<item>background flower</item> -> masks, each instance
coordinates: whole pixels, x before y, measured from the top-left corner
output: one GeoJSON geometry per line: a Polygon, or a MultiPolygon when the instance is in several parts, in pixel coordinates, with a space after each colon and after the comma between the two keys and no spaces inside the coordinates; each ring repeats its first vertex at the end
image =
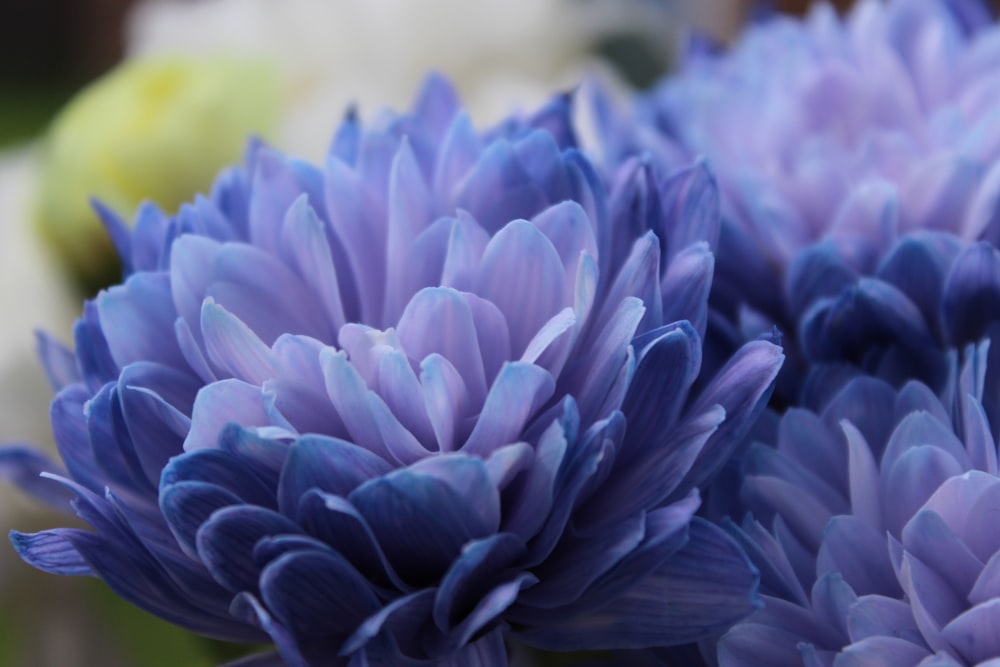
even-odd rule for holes
{"type": "Polygon", "coordinates": [[[922,383],[910,382],[898,391],[876,378],[862,377],[848,381],[819,414],[794,408],[783,415],[775,439],[752,447],[745,462],[744,500],[754,514],[732,529],[761,570],[765,607],[727,633],[717,646],[720,665],[801,665],[822,664],[975,665],[1000,656],[991,628],[997,621],[997,594],[994,583],[997,539],[991,508],[998,491],[996,444],[981,404],[986,343],[966,353],[969,360],[959,374],[953,373],[952,389],[938,398],[922,383]]]}
{"type": "Polygon", "coordinates": [[[723,531],[696,517],[699,490],[727,460],[762,407],[782,359],[780,349],[764,340],[747,344],[695,393],[718,216],[714,185],[701,164],[666,177],[642,160],[625,163],[608,192],[574,145],[567,98],[557,98],[535,115],[478,135],[443,81],[431,78],[410,115],[384,115],[367,131],[350,114],[335,138],[323,171],[255,144],[245,167],[221,175],[210,198],[199,197],[170,218],[150,204],[139,210],[134,230],[102,208],[129,278],[89,303],[74,330],[75,354],[44,338],[41,356],[59,393],[52,404],[53,425],[65,468],[60,485],[31,482],[26,473],[49,466],[22,450],[10,450],[31,490],[58,504],[65,489],[94,532],[62,528],[13,538],[23,558],[48,572],[100,575],[120,596],[186,628],[235,641],[273,640],[286,664],[347,664],[349,659],[504,665],[503,631],[542,649],[625,648],[691,641],[720,631],[753,609],[756,573],[723,531]]]}
{"type": "Polygon", "coordinates": [[[348,105],[357,105],[363,116],[385,106],[398,108],[408,103],[428,71],[440,71],[453,81],[477,122],[497,122],[514,108],[535,108],[558,89],[575,87],[585,67],[600,66],[594,52],[603,39],[625,36],[639,37],[647,49],[656,49],[651,60],[662,68],[671,58],[676,26],[688,13],[675,10],[673,2],[580,2],[573,0],[550,0],[471,4],[453,0],[437,0],[415,4],[398,0],[328,3],[321,0],[290,0],[279,7],[266,0],[210,0],[197,3],[152,0],[138,4],[130,17],[128,35],[129,55],[238,53],[266,59],[277,64],[285,89],[285,114],[275,143],[279,148],[310,159],[321,159],[331,119],[339,117],[348,105]]]}
{"type": "MultiPolygon", "coordinates": [[[[750,26],[730,51],[692,50],[679,73],[668,77],[634,109],[639,128],[629,128],[625,119],[604,115],[612,155],[644,151],[669,164],[688,155],[705,155],[713,166],[723,195],[723,224],[712,304],[720,316],[713,331],[720,339],[745,340],[776,323],[787,338],[795,360],[783,398],[795,402],[806,361],[848,361],[874,373],[884,357],[864,358],[874,346],[915,343],[914,327],[938,350],[977,339],[952,341],[943,329],[938,311],[927,306],[939,297],[912,275],[893,275],[904,253],[925,241],[899,241],[919,229],[950,233],[967,242],[997,243],[996,211],[1000,177],[996,162],[998,104],[993,73],[998,59],[996,29],[979,3],[910,0],[860,2],[842,19],[826,4],[817,4],[804,21],[779,16],[750,26]]],[[[919,377],[922,366],[915,362],[906,370],[919,377]]]]}

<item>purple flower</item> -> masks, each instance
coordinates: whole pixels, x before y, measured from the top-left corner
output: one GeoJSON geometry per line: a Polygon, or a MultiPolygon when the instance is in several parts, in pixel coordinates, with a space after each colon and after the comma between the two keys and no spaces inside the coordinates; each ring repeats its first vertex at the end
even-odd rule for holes
{"type": "MultiPolygon", "coordinates": [[[[948,233],[967,245],[982,241],[995,247],[1000,237],[1000,87],[995,76],[1000,59],[1000,28],[990,23],[982,4],[971,0],[894,0],[859,2],[843,19],[827,4],[818,4],[805,20],[778,17],[750,26],[730,52],[692,51],[680,71],[635,105],[637,128],[601,109],[610,157],[645,151],[661,162],[674,163],[688,155],[707,156],[719,181],[724,216],[711,304],[720,316],[715,331],[725,339],[743,341],[776,323],[785,335],[798,373],[804,374],[806,361],[843,361],[875,373],[887,354],[933,359],[927,364],[912,362],[901,376],[922,378],[938,388],[943,349],[976,341],[961,324],[950,330],[948,305],[939,303],[943,283],[951,292],[944,299],[974,299],[949,271],[958,248],[955,241],[926,239],[917,232],[948,233]],[[942,256],[927,258],[926,276],[907,253],[932,252],[942,256]]],[[[789,376],[786,398],[798,401],[798,379],[789,376]]]]}
{"type": "Polygon", "coordinates": [[[1000,533],[995,522],[1000,495],[996,444],[981,403],[986,344],[967,351],[968,361],[940,398],[915,380],[898,391],[876,378],[860,377],[849,381],[819,413],[793,408],[783,415],[773,442],[754,444],[745,461],[743,496],[752,513],[740,527],[729,525],[759,568],[765,607],[729,631],[718,644],[718,660],[725,667],[744,665],[922,665],[976,665],[1000,658],[1000,643],[995,629],[1000,622],[1000,590],[996,575],[1000,557],[1000,533]]]}
{"type": "MultiPolygon", "coordinates": [[[[88,303],[75,329],[75,354],[42,337],[41,354],[58,392],[52,406],[53,426],[66,471],[51,467],[51,488],[71,492],[75,509],[94,531],[63,528],[12,538],[23,559],[48,572],[99,575],[124,599],[188,629],[234,641],[274,641],[274,665],[505,665],[504,637],[546,649],[632,648],[686,642],[720,632],[755,608],[757,573],[726,532],[697,517],[700,489],[733,452],[765,402],[783,355],[768,341],[749,342],[715,377],[698,378],[718,212],[713,181],[699,164],[663,179],[642,160],[625,163],[608,192],[574,144],[564,97],[537,114],[477,135],[446,84],[432,77],[410,115],[386,115],[366,130],[351,116],[342,124],[322,170],[255,145],[245,167],[221,175],[210,198],[199,197],[171,218],[148,206],[139,210],[133,234],[111,213],[103,211],[127,269],[127,280],[88,303]]],[[[22,477],[38,460],[13,449],[6,460],[22,477]]]]}

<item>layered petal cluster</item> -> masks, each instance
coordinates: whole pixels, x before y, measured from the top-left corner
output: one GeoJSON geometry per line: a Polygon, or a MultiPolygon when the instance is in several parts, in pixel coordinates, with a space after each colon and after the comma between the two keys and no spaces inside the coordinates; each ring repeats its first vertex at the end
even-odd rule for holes
{"type": "Polygon", "coordinates": [[[73,508],[94,530],[62,528],[12,537],[23,559],[46,571],[100,576],[122,597],[185,628],[234,641],[274,641],[274,663],[293,666],[390,664],[505,665],[504,636],[546,649],[631,648],[691,641],[720,632],[756,607],[757,572],[726,532],[695,516],[700,489],[733,452],[766,400],[783,354],[764,339],[746,344],[714,378],[699,375],[718,214],[714,181],[701,164],[665,177],[645,161],[627,161],[607,188],[574,144],[564,97],[535,114],[477,134],[446,83],[432,77],[409,115],[387,114],[367,129],[348,116],[321,169],[254,145],[245,166],[223,173],[212,192],[168,217],[150,205],[139,210],[133,233],[109,211],[102,211],[126,266],[127,279],[89,302],[75,328],[75,353],[43,336],[40,351],[57,392],[51,418],[65,470],[61,471],[18,449],[5,454],[24,478],[37,467],[51,472],[32,490],[73,495],[73,508]]]}
{"type": "MultiPolygon", "coordinates": [[[[776,323],[804,361],[840,359],[858,364],[873,344],[885,345],[887,341],[917,347],[929,341],[938,347],[954,344],[940,331],[938,312],[930,308],[940,296],[940,285],[926,285],[919,270],[914,276],[899,276],[903,239],[918,231],[948,233],[966,243],[985,242],[995,246],[1000,237],[1000,218],[995,214],[1000,193],[1000,85],[996,64],[1000,62],[1000,28],[990,22],[981,3],[962,0],[862,0],[843,18],[822,2],[804,20],[777,17],[750,26],[731,51],[693,50],[680,71],[635,105],[635,128],[617,119],[604,118],[613,156],[645,151],[670,164],[686,155],[703,155],[709,159],[718,178],[724,211],[712,305],[725,317],[721,328],[738,341],[776,323]]],[[[928,284],[943,279],[940,259],[931,269],[928,284]]],[[[919,377],[919,363],[910,372],[919,377]]]]}
{"type": "Polygon", "coordinates": [[[981,404],[986,343],[967,352],[969,359],[947,393],[937,397],[926,385],[913,381],[898,390],[871,376],[849,380],[820,413],[794,408],[782,416],[775,443],[755,444],[747,456],[743,495],[754,514],[730,528],[761,570],[765,607],[727,633],[717,645],[720,665],[883,665],[958,666],[983,664],[1000,659],[996,628],[1000,620],[1000,589],[996,575],[1000,558],[1000,532],[996,525],[997,500],[1000,496],[996,444],[981,404]]]}

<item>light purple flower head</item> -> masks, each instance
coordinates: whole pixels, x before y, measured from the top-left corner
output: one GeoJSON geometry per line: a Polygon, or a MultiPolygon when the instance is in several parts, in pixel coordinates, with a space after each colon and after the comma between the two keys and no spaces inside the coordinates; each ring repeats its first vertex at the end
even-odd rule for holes
{"type": "Polygon", "coordinates": [[[796,408],[784,414],[773,442],[754,444],[745,461],[743,497],[752,514],[731,529],[761,571],[764,608],[729,631],[718,644],[718,662],[725,667],[748,665],[815,665],[972,666],[1000,659],[1000,531],[996,521],[1000,498],[996,444],[981,404],[986,344],[967,351],[967,363],[940,397],[915,380],[898,390],[873,377],[851,379],[819,413],[796,408]]]}
{"type": "MultiPolygon", "coordinates": [[[[905,257],[908,243],[924,243],[920,233],[949,234],[966,246],[981,242],[995,247],[1000,238],[1000,28],[992,24],[982,4],[973,0],[862,0],[842,18],[828,4],[818,3],[804,20],[778,16],[750,25],[730,51],[692,51],[678,72],[636,103],[634,128],[613,115],[603,114],[607,148],[613,157],[645,151],[666,164],[704,155],[716,174],[722,196],[723,221],[712,301],[721,334],[740,342],[777,323],[801,373],[806,361],[844,361],[877,373],[887,347],[902,346],[909,357],[927,358],[934,352],[976,341],[976,337],[954,340],[942,324],[942,285],[951,280],[951,298],[973,299],[975,287],[948,277],[955,253],[925,259],[927,270],[905,257]]],[[[899,377],[920,377],[939,389],[943,356],[939,353],[925,376],[923,363],[911,363],[899,377]]],[[[790,379],[789,399],[796,402],[798,380],[790,379]]]]}
{"type": "Polygon", "coordinates": [[[366,130],[351,116],[340,129],[322,169],[254,145],[246,166],[222,173],[210,198],[200,197],[169,218],[150,206],[140,209],[133,234],[111,212],[104,213],[127,269],[127,279],[89,302],[75,328],[75,354],[43,336],[41,356],[57,389],[51,415],[65,471],[22,450],[8,450],[4,462],[35,491],[67,490],[92,531],[63,528],[12,538],[23,559],[48,572],[98,575],[125,599],[195,632],[235,641],[273,641],[277,651],[266,665],[506,665],[504,637],[547,649],[629,648],[691,641],[720,631],[755,608],[757,573],[723,530],[695,517],[699,491],[731,454],[766,400],[782,351],[764,340],[747,344],[717,376],[698,380],[718,217],[714,184],[700,164],[663,178],[640,159],[624,164],[608,191],[573,143],[566,98],[485,134],[476,133],[445,82],[431,78],[411,114],[383,116],[366,130]],[[54,479],[28,480],[38,467],[56,474],[54,479]]]}

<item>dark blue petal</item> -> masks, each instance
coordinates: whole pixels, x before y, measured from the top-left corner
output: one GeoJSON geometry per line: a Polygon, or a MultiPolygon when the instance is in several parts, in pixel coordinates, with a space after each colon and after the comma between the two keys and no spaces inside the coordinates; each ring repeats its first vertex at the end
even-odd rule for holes
{"type": "Polygon", "coordinates": [[[843,289],[855,281],[858,276],[857,271],[841,256],[834,242],[827,241],[816,244],[798,253],[789,266],[785,284],[791,311],[794,317],[800,318],[811,304],[820,298],[837,296],[843,289]]]}
{"type": "Polygon", "coordinates": [[[164,490],[179,484],[190,482],[203,482],[227,491],[240,498],[247,503],[274,508],[274,489],[261,480],[247,464],[230,453],[220,450],[207,449],[188,453],[173,458],[163,472],[160,479],[160,489],[164,490]]]}
{"type": "Polygon", "coordinates": [[[636,513],[594,535],[577,538],[566,536],[544,562],[531,571],[540,578],[541,585],[525,592],[520,598],[521,603],[538,608],[549,609],[571,604],[577,600],[594,581],[618,565],[623,558],[640,545],[645,536],[647,519],[643,513],[636,513]]]}
{"type": "Polygon", "coordinates": [[[287,667],[279,652],[262,653],[254,654],[232,661],[226,663],[220,667],[287,667]]]}
{"type": "Polygon", "coordinates": [[[993,321],[1000,310],[1000,252],[988,244],[979,243],[964,250],[956,259],[945,283],[941,308],[949,340],[954,346],[978,340],[993,321]]]}
{"type": "Polygon", "coordinates": [[[313,489],[345,497],[366,481],[389,473],[392,467],[382,459],[368,451],[343,440],[318,436],[303,436],[293,443],[288,452],[278,489],[278,504],[284,514],[293,517],[298,510],[301,497],[308,491],[313,489]]]}
{"type": "Polygon", "coordinates": [[[461,555],[451,566],[438,587],[433,610],[434,621],[441,632],[448,632],[469,610],[473,609],[485,591],[516,563],[526,550],[524,541],[510,533],[499,533],[484,539],[469,543],[464,547],[461,555]]]}
{"type": "Polygon", "coordinates": [[[440,667],[507,667],[508,663],[505,645],[503,639],[503,633],[498,629],[468,645],[456,655],[435,663],[440,667]]]}
{"type": "Polygon", "coordinates": [[[706,411],[718,404],[725,410],[725,420],[706,442],[698,458],[674,492],[674,497],[685,494],[692,488],[699,487],[711,478],[731,456],[766,404],[774,385],[774,381],[784,360],[781,348],[766,341],[754,341],[744,345],[719,372],[697,398],[690,410],[691,415],[706,411]]]}
{"type": "Polygon", "coordinates": [[[281,471],[285,463],[289,448],[284,442],[261,437],[252,430],[243,428],[235,424],[224,427],[218,439],[218,448],[235,456],[250,468],[257,477],[269,488],[277,488],[281,471]]]}
{"type": "Polygon", "coordinates": [[[499,511],[487,512],[490,503],[499,504],[495,489],[481,488],[472,491],[470,496],[463,496],[448,483],[437,478],[403,469],[364,484],[350,494],[349,499],[365,518],[393,566],[405,580],[414,583],[436,581],[459,554],[463,545],[473,539],[482,538],[498,529],[499,511]],[[495,523],[483,519],[488,513],[496,516],[495,523]]]}
{"type": "Polygon", "coordinates": [[[337,644],[355,631],[365,618],[379,609],[380,605],[369,584],[349,563],[336,553],[312,551],[291,552],[281,556],[266,567],[260,577],[260,585],[263,599],[275,617],[301,641],[316,642],[328,639],[331,643],[328,649],[329,655],[338,652],[337,644]]]}
{"type": "Polygon", "coordinates": [[[268,611],[254,595],[247,593],[242,593],[234,598],[230,610],[231,615],[264,630],[277,647],[282,660],[280,664],[284,667],[311,667],[303,657],[298,648],[288,629],[274,619],[268,611]]]}
{"type": "Polygon", "coordinates": [[[349,560],[373,585],[390,586],[408,593],[412,588],[401,579],[389,562],[376,537],[365,519],[347,500],[315,490],[306,493],[301,499],[296,520],[308,534],[314,536],[349,560]]]}
{"type": "Polygon", "coordinates": [[[662,319],[665,324],[685,320],[689,321],[700,337],[704,338],[708,319],[708,298],[714,274],[715,261],[707,243],[699,242],[679,251],[670,262],[661,281],[661,292],[663,296],[663,306],[662,319]]]}
{"type": "Polygon", "coordinates": [[[75,322],[73,329],[74,345],[81,375],[90,391],[95,392],[107,382],[116,378],[118,373],[118,367],[113,358],[106,339],[101,327],[97,304],[93,301],[89,301],[84,304],[83,316],[75,322]]]}
{"type": "Polygon", "coordinates": [[[840,515],[833,518],[827,523],[820,548],[817,554],[817,576],[838,572],[857,595],[878,594],[890,596],[899,596],[901,592],[890,563],[885,556],[885,536],[874,527],[853,516],[840,515]]]}
{"type": "Polygon", "coordinates": [[[555,619],[545,628],[518,633],[521,638],[532,645],[562,651],[592,648],[639,648],[687,643],[719,633],[760,606],[756,591],[758,575],[740,548],[716,527],[697,519],[691,523],[690,543],[632,588],[596,611],[573,619],[555,619]]]}
{"type": "Polygon", "coordinates": [[[181,548],[192,558],[197,558],[196,536],[199,529],[210,517],[215,510],[229,506],[242,504],[241,498],[226,490],[213,484],[202,482],[182,482],[164,487],[160,491],[159,504],[162,512],[181,548]]]}
{"type": "Polygon", "coordinates": [[[11,531],[10,539],[19,556],[32,566],[49,573],[67,575],[93,575],[94,573],[87,561],[80,555],[67,533],[87,533],[73,529],[53,529],[33,534],[29,534],[11,531]]]}
{"type": "Polygon", "coordinates": [[[257,591],[260,568],[254,558],[254,546],[264,537],[299,533],[299,527],[278,513],[263,508],[248,506],[229,506],[214,512],[206,522],[201,525],[196,534],[197,551],[201,560],[218,582],[232,592],[257,591]]]}
{"type": "Polygon", "coordinates": [[[906,235],[893,247],[880,264],[877,273],[878,277],[898,288],[917,305],[927,322],[935,326],[935,334],[942,335],[946,332],[939,330],[941,301],[946,278],[961,248],[961,243],[957,238],[943,233],[924,232],[906,235]]]}

